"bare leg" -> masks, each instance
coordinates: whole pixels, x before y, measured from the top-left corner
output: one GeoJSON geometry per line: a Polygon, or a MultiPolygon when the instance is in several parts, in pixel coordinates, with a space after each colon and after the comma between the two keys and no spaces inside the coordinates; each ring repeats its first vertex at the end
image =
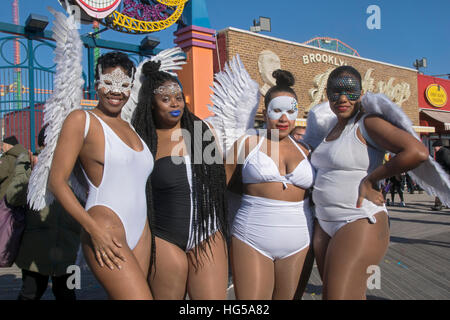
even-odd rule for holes
{"type": "MultiPolygon", "coordinates": [[[[147,300],[152,299],[152,295],[148,286],[145,275],[137,258],[128,246],[126,240],[125,231],[118,217],[114,214],[103,208],[102,209],[96,208],[89,212],[95,220],[121,242],[122,246],[120,250],[124,256],[126,261],[120,261],[122,269],[115,268],[111,271],[107,266],[101,267],[97,261],[91,244],[89,235],[83,231],[81,239],[83,251],[86,261],[94,275],[105,289],[110,299],[119,300],[147,300]]],[[[138,251],[150,250],[149,242],[145,242],[144,239],[147,235],[145,230],[139,241],[141,247],[138,251]]],[[[139,256],[139,260],[146,259],[142,256],[139,256]]]]}
{"type": "Polygon", "coordinates": [[[189,270],[187,282],[187,289],[191,300],[206,300],[210,299],[217,300],[225,300],[228,281],[228,258],[226,244],[221,234],[218,231],[211,240],[211,251],[209,251],[209,247],[207,247],[207,252],[208,256],[201,255],[200,257],[201,263],[195,269],[196,261],[192,250],[188,252],[188,258],[189,270]]]}
{"type": "Polygon", "coordinates": [[[323,283],[324,275],[325,259],[330,239],[330,237],[320,226],[318,221],[316,219],[315,224],[315,228],[313,240],[313,245],[314,253],[319,273],[323,283]]]}
{"type": "Polygon", "coordinates": [[[148,281],[149,279],[150,286],[155,299],[160,300],[181,300],[185,298],[186,292],[186,285],[188,273],[188,263],[186,253],[177,246],[167,241],[157,237],[155,237],[156,247],[156,254],[155,265],[156,269],[152,268],[148,281]]]}
{"type": "Polygon", "coordinates": [[[273,294],[273,300],[292,300],[296,291],[300,276],[306,256],[308,252],[309,246],[308,247],[295,254],[283,259],[275,261],[275,286],[273,294]]]}
{"type": "Polygon", "coordinates": [[[302,298],[309,280],[310,276],[311,275],[314,263],[314,250],[312,245],[311,245],[308,250],[303,266],[298,284],[296,292],[294,296],[294,300],[302,300],[302,298]]]}
{"type": "Polygon", "coordinates": [[[232,236],[231,253],[231,258],[236,299],[241,300],[268,300],[272,299],[275,282],[274,273],[274,264],[272,260],[257,251],[245,243],[232,236]]]}
{"type": "Polygon", "coordinates": [[[383,257],[387,249],[389,242],[389,235],[388,218],[386,212],[380,212],[375,215],[377,222],[371,225],[367,219],[360,219],[350,223],[339,229],[329,243],[326,255],[323,281],[324,281],[323,299],[365,299],[368,277],[367,268],[372,265],[377,265],[383,257]]]}
{"type": "Polygon", "coordinates": [[[144,231],[141,237],[136,246],[133,250],[133,253],[140,266],[145,278],[147,279],[150,262],[151,235],[148,223],[147,221],[144,231]]]}

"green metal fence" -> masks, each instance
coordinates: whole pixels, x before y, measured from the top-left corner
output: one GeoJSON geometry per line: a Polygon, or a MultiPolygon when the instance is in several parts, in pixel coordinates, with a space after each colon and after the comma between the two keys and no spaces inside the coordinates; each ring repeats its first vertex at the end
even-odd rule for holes
{"type": "MultiPolygon", "coordinates": [[[[38,133],[42,126],[43,118],[43,107],[46,101],[51,95],[53,91],[53,80],[56,65],[45,66],[42,60],[53,61],[53,51],[55,44],[50,31],[45,31],[37,33],[31,33],[22,26],[0,22],[0,33],[6,36],[0,38],[0,129],[1,141],[5,136],[15,135],[21,144],[33,152],[36,150],[38,133]],[[14,43],[17,43],[20,49],[20,62],[14,60],[14,43]]],[[[82,35],[81,39],[85,45],[88,63],[87,70],[84,70],[83,75],[85,82],[84,99],[96,100],[94,84],[95,57],[94,53],[96,48],[110,50],[125,51],[136,64],[141,62],[146,56],[153,55],[161,51],[159,48],[144,52],[139,45],[98,39],[89,35],[82,35]]]]}
{"type": "Polygon", "coordinates": [[[53,51],[54,45],[45,40],[38,42],[22,37],[17,37],[12,36],[0,38],[0,104],[1,134],[2,137],[13,135],[17,137],[20,143],[34,152],[36,148],[36,139],[37,133],[42,125],[42,107],[53,91],[53,78],[55,66],[44,67],[39,60],[38,50],[46,46],[49,52],[53,51]],[[19,45],[21,56],[20,62],[15,61],[11,61],[11,47],[16,43],[19,45]]]}

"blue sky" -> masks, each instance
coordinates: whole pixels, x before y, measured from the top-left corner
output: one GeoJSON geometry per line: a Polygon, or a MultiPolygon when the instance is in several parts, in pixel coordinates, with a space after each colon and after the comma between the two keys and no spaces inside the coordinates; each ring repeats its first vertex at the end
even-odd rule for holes
{"type": "MultiPolygon", "coordinates": [[[[270,1],[266,0],[206,0],[212,29],[220,30],[230,26],[248,31],[254,20],[260,16],[270,17],[272,21],[272,32],[263,32],[263,34],[287,40],[301,43],[318,36],[326,36],[339,39],[357,50],[362,57],[413,68],[412,63],[418,58],[427,57],[429,67],[421,70],[426,74],[433,75],[450,73],[450,0],[431,0],[427,1],[413,0],[323,0],[319,1],[289,0],[270,1]],[[370,5],[378,5],[381,11],[381,29],[369,30],[365,24],[370,15],[366,11],[370,5]]],[[[51,22],[52,18],[46,9],[48,5],[60,9],[57,0],[19,0],[20,12],[20,23],[23,24],[30,13],[47,15],[51,22]]],[[[107,31],[101,34],[101,38],[138,44],[143,36],[122,34],[114,31],[107,31]]],[[[161,39],[160,48],[172,47],[176,25],[152,35],[161,39]]],[[[12,0],[1,0],[0,21],[12,23],[12,0]]],[[[90,27],[82,27],[81,33],[90,32],[90,27]]]]}

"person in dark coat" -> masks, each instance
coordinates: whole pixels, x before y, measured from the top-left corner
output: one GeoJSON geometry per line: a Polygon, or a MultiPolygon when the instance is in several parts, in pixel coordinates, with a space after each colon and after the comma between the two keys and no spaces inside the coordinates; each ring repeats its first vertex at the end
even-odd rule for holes
{"type": "MultiPolygon", "coordinates": [[[[448,148],[444,147],[442,141],[440,140],[436,140],[432,145],[433,148],[435,153],[435,159],[438,164],[448,173],[446,174],[450,174],[450,151],[448,148]]],[[[442,210],[442,203],[438,197],[435,197],[435,204],[431,209],[435,211],[439,211],[442,210]]]]}
{"type": "MultiPolygon", "coordinates": [[[[80,226],[63,208],[59,202],[55,201],[49,206],[38,212],[28,209],[26,195],[32,168],[31,162],[37,161],[37,157],[27,153],[20,156],[17,161],[10,183],[6,189],[5,194],[7,202],[14,206],[26,206],[27,210],[25,218],[26,225],[15,263],[22,271],[22,287],[17,300],[40,300],[47,288],[50,276],[52,280],[52,290],[56,300],[76,300],[75,289],[68,287],[67,281],[70,276],[68,269],[71,265],[75,265],[78,249],[80,245],[80,226]]],[[[38,139],[38,145],[43,148],[45,127],[40,132],[38,139]]]]}
{"type": "Polygon", "coordinates": [[[3,139],[2,144],[2,155],[0,158],[0,199],[2,199],[5,195],[6,190],[11,181],[16,166],[17,158],[21,155],[28,156],[28,150],[24,146],[20,144],[15,136],[10,136],[3,139]]]}

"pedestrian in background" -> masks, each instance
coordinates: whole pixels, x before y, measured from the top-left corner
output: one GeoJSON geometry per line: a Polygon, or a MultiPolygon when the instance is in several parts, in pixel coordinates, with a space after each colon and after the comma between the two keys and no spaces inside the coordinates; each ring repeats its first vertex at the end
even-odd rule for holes
{"type": "Polygon", "coordinates": [[[297,143],[298,142],[304,139],[303,138],[303,137],[306,131],[306,127],[300,126],[296,126],[291,132],[290,134],[294,139],[297,143]]]}
{"type": "Polygon", "coordinates": [[[2,148],[2,155],[0,158],[0,199],[3,199],[7,188],[10,183],[16,166],[17,158],[22,154],[28,155],[28,150],[21,144],[20,144],[15,136],[10,136],[3,139],[2,148]]]}
{"type": "Polygon", "coordinates": [[[400,199],[400,203],[399,206],[403,207],[407,206],[406,205],[404,201],[403,190],[404,178],[404,174],[400,174],[389,178],[391,199],[390,203],[388,198],[387,201],[387,205],[395,206],[395,194],[398,193],[400,199]]]}
{"type": "MultiPolygon", "coordinates": [[[[443,141],[439,140],[434,142],[432,146],[434,150],[435,154],[435,159],[438,164],[448,173],[446,174],[450,174],[450,151],[448,148],[444,147],[442,142],[443,141]]],[[[438,211],[442,210],[442,203],[438,197],[435,197],[435,203],[433,207],[430,208],[434,211],[438,211]]]]}
{"type": "MultiPolygon", "coordinates": [[[[25,218],[25,229],[15,262],[22,271],[22,287],[17,300],[40,300],[47,288],[50,276],[52,280],[52,290],[56,300],[76,300],[75,289],[68,289],[67,281],[70,275],[67,271],[68,267],[75,264],[80,241],[80,226],[62,207],[56,200],[49,206],[38,212],[29,209],[26,202],[26,195],[32,167],[37,162],[37,157],[23,153],[18,159],[11,182],[6,190],[6,201],[13,206],[27,206],[27,210],[25,218]]],[[[45,126],[38,134],[38,147],[43,148],[45,126]]]]}

